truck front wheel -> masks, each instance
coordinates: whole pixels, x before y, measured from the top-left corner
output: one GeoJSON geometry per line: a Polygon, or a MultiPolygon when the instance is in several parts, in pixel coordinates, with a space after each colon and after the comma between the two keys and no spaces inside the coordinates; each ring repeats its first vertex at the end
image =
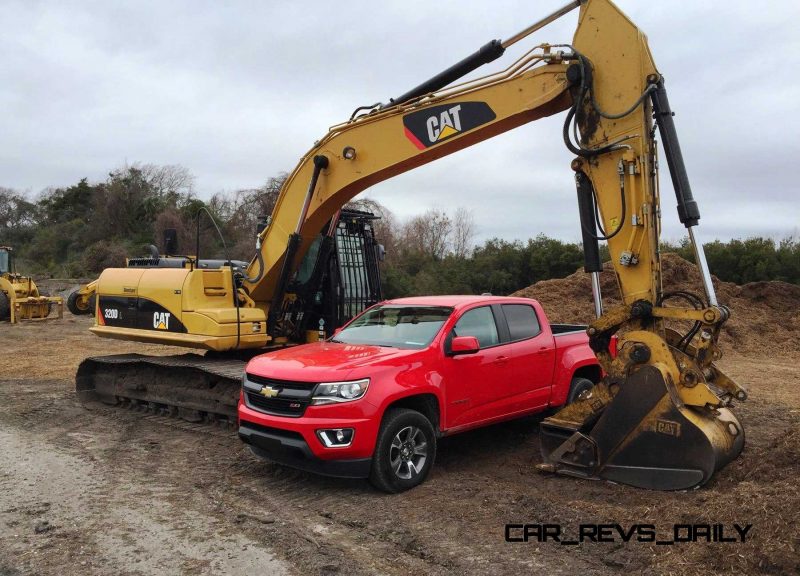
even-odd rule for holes
{"type": "Polygon", "coordinates": [[[389,493],[398,493],[414,487],[423,482],[431,470],[436,454],[436,438],[432,424],[424,415],[417,411],[403,408],[393,408],[386,411],[378,436],[369,479],[376,488],[389,493]]]}

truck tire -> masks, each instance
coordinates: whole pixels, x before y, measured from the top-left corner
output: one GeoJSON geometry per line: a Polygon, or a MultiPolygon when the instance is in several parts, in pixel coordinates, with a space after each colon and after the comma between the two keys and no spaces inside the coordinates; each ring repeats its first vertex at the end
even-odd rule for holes
{"type": "Polygon", "coordinates": [[[383,419],[376,444],[369,480],[374,487],[388,493],[398,493],[417,486],[425,480],[432,468],[436,453],[436,437],[432,423],[422,414],[414,410],[399,408],[392,408],[387,411],[383,419]]]}
{"type": "Polygon", "coordinates": [[[567,401],[567,404],[571,404],[585,391],[591,390],[594,386],[594,384],[591,380],[580,377],[576,377],[572,379],[567,401]]]}
{"type": "Polygon", "coordinates": [[[8,296],[0,289],[0,321],[9,320],[10,318],[10,302],[8,296]]]}

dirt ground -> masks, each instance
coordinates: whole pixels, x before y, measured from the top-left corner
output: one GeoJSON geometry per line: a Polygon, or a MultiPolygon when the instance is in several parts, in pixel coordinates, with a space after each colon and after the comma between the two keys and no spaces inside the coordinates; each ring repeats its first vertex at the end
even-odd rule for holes
{"type": "Polygon", "coordinates": [[[800,574],[800,399],[797,378],[800,353],[767,351],[762,355],[729,353],[720,365],[750,389],[750,400],[736,408],[748,435],[744,453],[700,490],[672,493],[651,492],[608,483],[539,475],[533,468],[540,460],[536,419],[496,426],[442,440],[432,476],[422,487],[392,497],[374,491],[366,481],[326,479],[257,460],[230,430],[209,428],[169,419],[107,408],[83,408],[74,399],[72,378],[80,359],[90,355],[133,351],[168,353],[168,349],[102,340],[88,333],[90,319],[66,314],[64,319],[0,327],[0,576],[22,575],[279,574],[501,574],[524,573],[569,574],[800,574]],[[746,543],[699,543],[664,546],[638,542],[590,543],[567,547],[553,542],[505,543],[505,523],[559,523],[574,534],[581,523],[652,523],[669,535],[675,523],[723,523],[730,527],[733,522],[753,525],[746,543]]]}

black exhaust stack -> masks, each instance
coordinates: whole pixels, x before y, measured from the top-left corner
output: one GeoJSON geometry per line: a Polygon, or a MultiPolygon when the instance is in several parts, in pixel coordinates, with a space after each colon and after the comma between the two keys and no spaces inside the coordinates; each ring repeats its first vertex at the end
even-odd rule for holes
{"type": "Polygon", "coordinates": [[[163,230],[163,244],[164,254],[168,256],[177,254],[178,250],[178,239],[177,230],[174,228],[168,228],[163,230]]]}

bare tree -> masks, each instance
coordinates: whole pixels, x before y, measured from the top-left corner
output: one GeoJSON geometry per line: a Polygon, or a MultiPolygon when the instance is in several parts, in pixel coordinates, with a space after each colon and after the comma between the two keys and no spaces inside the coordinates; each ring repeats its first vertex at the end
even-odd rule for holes
{"type": "Polygon", "coordinates": [[[25,195],[10,188],[0,187],[0,230],[11,230],[34,225],[35,205],[26,199],[25,195]]]}
{"type": "Polygon", "coordinates": [[[239,190],[234,193],[233,198],[225,203],[227,196],[220,198],[219,204],[224,206],[226,213],[224,219],[226,223],[226,235],[232,239],[233,251],[238,258],[250,258],[254,250],[254,236],[258,220],[265,216],[271,215],[277,202],[282,188],[288,176],[286,173],[282,173],[268,179],[264,186],[258,188],[239,190]]]}
{"type": "Polygon", "coordinates": [[[453,226],[452,237],[452,250],[455,256],[461,258],[466,258],[471,250],[476,232],[475,222],[472,211],[464,207],[458,207],[453,214],[452,219],[453,226]]]}
{"type": "Polygon", "coordinates": [[[193,191],[195,177],[188,169],[180,165],[163,165],[147,164],[139,165],[135,164],[130,168],[137,168],[141,173],[143,178],[150,186],[155,193],[160,196],[183,194],[190,195],[193,191]]]}
{"type": "Polygon", "coordinates": [[[412,218],[403,226],[403,245],[410,250],[427,254],[436,259],[441,259],[448,253],[450,246],[450,238],[453,228],[453,224],[449,216],[443,211],[436,209],[430,209],[423,214],[412,218]]]}
{"type": "Polygon", "coordinates": [[[180,254],[193,254],[196,250],[196,244],[195,231],[191,221],[186,218],[185,215],[180,214],[178,210],[170,208],[160,213],[157,217],[154,223],[154,232],[155,242],[162,254],[166,254],[166,247],[164,243],[164,231],[167,229],[175,229],[177,234],[177,252],[180,254]]]}

